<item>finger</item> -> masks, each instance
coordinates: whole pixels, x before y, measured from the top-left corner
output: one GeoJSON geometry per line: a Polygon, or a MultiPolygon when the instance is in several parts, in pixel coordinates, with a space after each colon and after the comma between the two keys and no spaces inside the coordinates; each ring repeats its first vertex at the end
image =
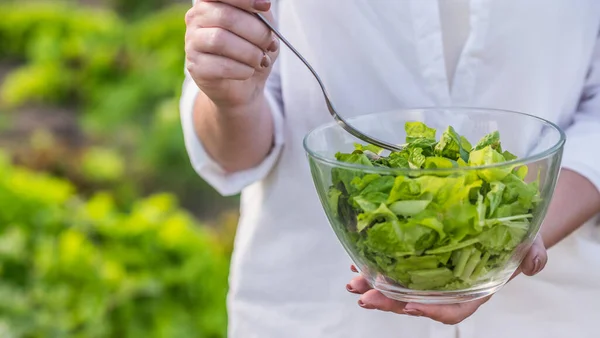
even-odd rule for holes
{"type": "Polygon", "coordinates": [[[520,274],[522,273],[521,267],[518,267],[510,278],[509,281],[511,281],[515,278],[520,274]]]}
{"type": "Polygon", "coordinates": [[[365,278],[361,276],[360,276],[353,278],[350,282],[346,287],[349,292],[360,294],[363,294],[368,291],[372,289],[365,278]]]}
{"type": "Polygon", "coordinates": [[[192,31],[186,35],[186,45],[194,51],[204,53],[223,56],[234,60],[256,69],[267,68],[271,65],[271,58],[260,49],[254,45],[238,36],[222,28],[203,28],[192,31]]]}
{"type": "Polygon", "coordinates": [[[193,53],[188,53],[187,62],[187,68],[193,78],[202,80],[203,81],[234,80],[246,80],[250,78],[254,75],[255,69],[239,62],[222,56],[197,52],[193,53]]]}
{"type": "Polygon", "coordinates": [[[271,8],[271,0],[201,0],[198,2],[222,2],[249,12],[268,12],[271,8]]]}
{"type": "Polygon", "coordinates": [[[376,290],[370,290],[361,296],[358,302],[361,307],[368,309],[375,309],[387,312],[393,312],[399,314],[405,314],[404,309],[407,303],[396,301],[386,297],[380,292],[376,290]]]}
{"type": "MultiPolygon", "coordinates": [[[[278,42],[273,35],[268,27],[252,14],[226,4],[217,2],[213,3],[204,3],[199,4],[196,8],[199,13],[198,19],[193,21],[197,27],[210,28],[222,28],[231,32],[259,47],[261,50],[275,52],[278,47],[278,42]]],[[[272,17],[269,12],[269,17],[272,17]]]]}
{"type": "Polygon", "coordinates": [[[523,261],[521,265],[521,269],[523,273],[529,276],[532,276],[538,273],[544,268],[546,264],[548,259],[547,252],[542,239],[541,236],[537,236],[523,261]]]}
{"type": "Polygon", "coordinates": [[[470,316],[483,304],[488,301],[490,297],[485,298],[466,303],[443,305],[433,305],[412,303],[407,304],[404,309],[404,313],[415,316],[423,316],[448,325],[454,325],[459,323],[470,316]]]}

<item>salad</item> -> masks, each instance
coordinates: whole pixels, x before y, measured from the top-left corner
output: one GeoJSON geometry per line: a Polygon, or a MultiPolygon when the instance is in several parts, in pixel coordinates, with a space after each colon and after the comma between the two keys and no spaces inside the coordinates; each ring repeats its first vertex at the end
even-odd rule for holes
{"type": "Polygon", "coordinates": [[[416,169],[437,169],[433,171],[392,171],[388,174],[371,173],[367,170],[332,168],[332,185],[328,191],[328,203],[335,218],[339,221],[355,252],[368,266],[405,287],[416,290],[455,290],[467,288],[486,278],[487,273],[505,268],[513,252],[529,232],[535,206],[540,202],[539,180],[526,184],[527,166],[489,166],[513,160],[517,157],[502,148],[499,133],[494,132],[484,137],[474,146],[451,127],[447,128],[437,141],[435,130],[420,122],[410,122],[405,124],[406,142],[402,151],[383,156],[382,149],[372,145],[356,144],[353,153],[336,153],[337,160],[369,167],[416,169]],[[442,170],[448,168],[473,167],[488,166],[474,170],[442,170]]]}

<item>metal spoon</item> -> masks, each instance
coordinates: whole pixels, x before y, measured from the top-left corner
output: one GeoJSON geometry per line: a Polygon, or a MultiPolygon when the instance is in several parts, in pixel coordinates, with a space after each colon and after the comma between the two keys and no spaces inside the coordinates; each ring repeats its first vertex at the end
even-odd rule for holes
{"type": "Polygon", "coordinates": [[[331,115],[342,128],[355,137],[366,142],[391,151],[401,151],[402,147],[383,141],[367,135],[359,131],[346,122],[337,112],[335,109],[327,91],[321,79],[313,68],[305,58],[294,48],[290,42],[285,39],[279,31],[260,13],[255,13],[256,15],[297,57],[302,61],[315,77],[323,92],[328,109],[331,115]]]}

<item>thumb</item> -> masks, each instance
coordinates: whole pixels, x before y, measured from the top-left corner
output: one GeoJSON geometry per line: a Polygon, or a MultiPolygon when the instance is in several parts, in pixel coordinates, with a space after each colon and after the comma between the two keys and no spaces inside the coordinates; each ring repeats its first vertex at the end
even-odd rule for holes
{"type": "Polygon", "coordinates": [[[545,266],[547,262],[548,258],[546,249],[541,236],[538,235],[534,241],[531,247],[526,256],[521,264],[520,268],[525,275],[531,276],[535,275],[541,271],[545,266]]]}

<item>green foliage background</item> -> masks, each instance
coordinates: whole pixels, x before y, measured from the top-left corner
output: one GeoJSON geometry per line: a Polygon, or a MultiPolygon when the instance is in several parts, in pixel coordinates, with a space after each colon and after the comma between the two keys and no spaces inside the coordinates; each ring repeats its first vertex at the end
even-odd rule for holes
{"type": "Polygon", "coordinates": [[[226,292],[227,256],[214,233],[198,224],[189,214],[178,208],[175,198],[168,194],[159,194],[136,201],[130,210],[117,209],[110,193],[99,193],[88,200],[77,197],[72,183],[10,165],[5,157],[0,161],[0,221],[2,228],[0,239],[0,328],[1,336],[36,337],[223,337],[225,333],[224,299],[226,292]]]}
{"type": "MultiPolygon", "coordinates": [[[[167,189],[176,193],[187,208],[193,206],[198,215],[209,213],[214,216],[215,210],[233,206],[238,201],[218,199],[215,193],[200,181],[192,169],[184,149],[178,110],[178,102],[183,77],[185,24],[183,18],[190,5],[184,4],[171,6],[134,20],[123,18],[110,9],[82,7],[60,2],[17,2],[1,5],[0,36],[0,60],[17,65],[5,77],[0,87],[0,109],[11,110],[27,105],[68,107],[75,111],[78,124],[86,140],[69,152],[76,157],[71,165],[65,165],[64,158],[58,158],[58,163],[48,163],[45,169],[98,186],[123,185],[124,179],[133,183],[118,196],[124,202],[131,202],[136,195],[167,189]],[[200,211],[196,199],[200,196],[204,202],[219,201],[215,204],[203,205],[200,211]],[[85,169],[94,166],[93,173],[85,169]]],[[[28,147],[20,158],[37,158],[34,147],[28,147]]],[[[50,146],[46,141],[46,148],[59,148],[61,143],[50,146]]]]}
{"type": "Polygon", "coordinates": [[[29,2],[0,1],[0,164],[0,337],[224,337],[226,330],[225,300],[229,257],[237,218],[230,210],[236,206],[237,199],[221,199],[193,172],[183,145],[178,106],[184,67],[184,15],[190,5],[186,2],[175,4],[166,0],[140,1],[93,1],[92,5],[68,1],[29,2]],[[56,116],[59,110],[69,126],[51,126],[43,122],[56,116]],[[28,123],[25,114],[34,114],[28,123]]]}

